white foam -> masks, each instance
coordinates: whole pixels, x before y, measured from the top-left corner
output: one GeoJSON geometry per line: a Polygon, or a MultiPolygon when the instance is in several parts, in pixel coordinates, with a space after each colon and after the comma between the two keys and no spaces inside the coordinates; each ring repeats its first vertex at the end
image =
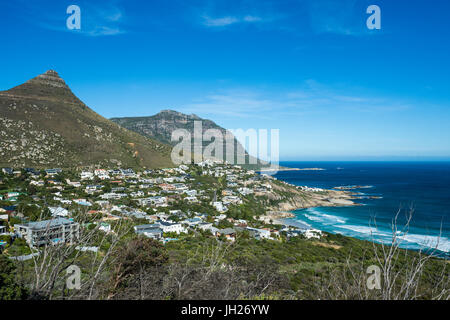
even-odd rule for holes
{"type": "Polygon", "coordinates": [[[421,247],[428,248],[435,248],[441,251],[446,252],[450,252],[450,240],[448,237],[416,234],[407,234],[400,237],[403,240],[408,242],[417,244],[421,247]]]}
{"type": "Polygon", "coordinates": [[[321,222],[325,224],[332,225],[337,224],[335,223],[345,224],[348,219],[338,216],[323,213],[318,210],[313,208],[310,208],[306,210],[309,214],[304,214],[304,216],[308,219],[312,221],[321,222]]]}
{"type": "Polygon", "coordinates": [[[324,220],[320,218],[321,217],[309,215],[308,214],[304,214],[305,217],[312,221],[322,222],[324,220]]]}
{"type": "Polygon", "coordinates": [[[295,221],[306,227],[310,228],[312,227],[311,225],[307,223],[302,220],[298,219],[295,220],[295,221]]]}
{"type": "MultiPolygon", "coordinates": [[[[416,234],[405,234],[400,231],[397,231],[397,240],[400,246],[407,247],[412,247],[417,249],[434,248],[447,253],[450,252],[450,239],[447,237],[416,234]]],[[[375,241],[382,241],[385,243],[392,243],[392,232],[388,231],[382,231],[373,227],[352,225],[340,225],[335,227],[367,235],[373,235],[375,241]]]]}
{"type": "Polygon", "coordinates": [[[391,234],[382,231],[374,227],[363,226],[353,225],[340,225],[335,227],[350,230],[358,233],[370,235],[376,235],[386,237],[391,237],[391,234]]]}
{"type": "MultiPolygon", "coordinates": [[[[389,229],[381,230],[374,227],[359,225],[355,225],[345,224],[349,219],[338,216],[327,214],[320,211],[316,208],[310,208],[304,211],[303,216],[310,221],[326,226],[332,226],[334,230],[331,232],[352,236],[351,232],[359,234],[364,238],[369,240],[373,240],[377,242],[382,242],[388,244],[392,243],[392,231],[389,229]]],[[[401,247],[413,249],[418,249],[435,248],[443,252],[450,253],[450,239],[444,235],[440,237],[436,235],[416,234],[413,233],[405,234],[401,231],[396,231],[397,240],[398,240],[401,247]]],[[[298,220],[300,222],[306,224],[304,221],[298,220]]],[[[317,226],[320,230],[320,226],[317,226]]]]}

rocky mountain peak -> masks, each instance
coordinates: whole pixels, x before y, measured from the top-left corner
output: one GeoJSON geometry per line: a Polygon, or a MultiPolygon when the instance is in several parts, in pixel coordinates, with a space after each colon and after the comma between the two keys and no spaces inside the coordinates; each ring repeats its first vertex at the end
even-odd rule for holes
{"type": "Polygon", "coordinates": [[[0,91],[0,166],[25,167],[29,166],[41,168],[60,167],[66,168],[91,165],[135,167],[166,167],[172,165],[169,146],[119,127],[87,107],[81,100],[76,97],[56,71],[50,70],[6,91],[0,91]]]}
{"type": "Polygon", "coordinates": [[[28,81],[28,83],[42,85],[54,87],[59,88],[65,88],[69,89],[65,82],[59,75],[56,71],[52,70],[48,70],[48,71],[28,81]]]}
{"type": "Polygon", "coordinates": [[[164,115],[171,116],[176,116],[184,119],[197,120],[201,120],[203,119],[194,114],[190,114],[190,115],[179,112],[174,110],[168,109],[158,112],[160,113],[156,114],[160,116],[166,116],[164,115]]]}

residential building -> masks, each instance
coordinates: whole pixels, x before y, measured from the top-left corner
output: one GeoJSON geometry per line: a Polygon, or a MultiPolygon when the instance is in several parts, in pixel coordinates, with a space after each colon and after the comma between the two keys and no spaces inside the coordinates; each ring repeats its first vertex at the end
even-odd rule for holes
{"type": "Polygon", "coordinates": [[[99,226],[99,230],[103,231],[103,232],[107,233],[111,232],[111,225],[104,222],[101,222],[99,226]]]}
{"type": "Polygon", "coordinates": [[[161,239],[163,235],[163,230],[155,224],[151,224],[147,225],[139,225],[134,227],[135,233],[140,234],[153,239],[161,239]]]}
{"type": "Polygon", "coordinates": [[[187,219],[181,222],[188,225],[189,226],[194,226],[199,225],[202,221],[202,219],[198,218],[190,218],[192,219],[187,219]]]}
{"type": "Polygon", "coordinates": [[[212,203],[212,206],[215,207],[218,212],[225,212],[229,209],[224,205],[223,204],[223,203],[219,201],[217,201],[212,203]]]}
{"type": "Polygon", "coordinates": [[[263,239],[270,239],[271,235],[270,230],[260,229],[249,227],[247,227],[247,229],[254,238],[258,240],[263,239]]]}
{"type": "Polygon", "coordinates": [[[15,229],[18,236],[25,239],[30,246],[37,247],[44,245],[61,243],[74,243],[79,237],[79,224],[69,219],[59,217],[54,219],[36,222],[32,222],[25,224],[16,224],[15,229]]]}
{"type": "Polygon", "coordinates": [[[15,171],[11,168],[2,168],[2,172],[5,174],[12,175],[14,172],[15,171]]]}
{"type": "Polygon", "coordinates": [[[177,223],[168,221],[157,220],[155,224],[159,226],[163,231],[164,233],[173,232],[177,233],[178,234],[182,233],[186,233],[186,229],[183,227],[181,223],[177,223]]]}
{"type": "Polygon", "coordinates": [[[234,229],[230,228],[225,228],[227,229],[220,229],[216,232],[216,236],[224,236],[227,240],[232,241],[234,242],[236,238],[236,232],[234,229]]]}
{"type": "Polygon", "coordinates": [[[54,176],[63,171],[61,170],[63,169],[57,168],[53,168],[55,169],[45,169],[46,175],[49,176],[54,176]]]}
{"type": "Polygon", "coordinates": [[[89,180],[93,179],[94,178],[94,174],[92,172],[86,171],[82,171],[84,172],[81,172],[80,176],[82,180],[88,179],[89,180]]]}
{"type": "Polygon", "coordinates": [[[198,229],[202,230],[204,231],[209,230],[213,227],[212,223],[206,222],[202,222],[197,225],[198,229]]]}
{"type": "Polygon", "coordinates": [[[142,199],[138,199],[139,204],[145,206],[165,206],[167,203],[167,199],[166,197],[156,196],[155,197],[151,197],[142,199]]]}

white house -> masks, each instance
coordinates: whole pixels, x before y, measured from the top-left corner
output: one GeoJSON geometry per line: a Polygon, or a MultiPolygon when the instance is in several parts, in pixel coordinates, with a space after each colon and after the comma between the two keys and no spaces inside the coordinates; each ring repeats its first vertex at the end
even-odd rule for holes
{"type": "Polygon", "coordinates": [[[100,196],[100,197],[105,200],[116,199],[116,200],[118,199],[122,199],[120,198],[128,196],[125,194],[110,193],[106,193],[100,196]]]}
{"type": "Polygon", "coordinates": [[[195,203],[199,202],[198,198],[195,196],[188,196],[190,197],[186,197],[185,200],[186,201],[190,203],[195,203]]]}
{"type": "Polygon", "coordinates": [[[308,239],[314,238],[319,239],[322,235],[322,231],[315,229],[309,229],[304,232],[304,236],[308,239]]]}
{"type": "Polygon", "coordinates": [[[213,202],[212,205],[218,212],[225,212],[229,209],[224,205],[223,204],[223,203],[219,201],[215,201],[217,202],[213,202]]]}
{"type": "Polygon", "coordinates": [[[253,228],[251,227],[247,227],[247,230],[257,239],[269,239],[271,238],[271,234],[269,230],[253,228]]]}
{"type": "Polygon", "coordinates": [[[71,243],[75,241],[79,238],[79,224],[68,219],[59,217],[51,220],[48,220],[36,222],[32,222],[25,224],[15,224],[15,230],[19,237],[24,238],[31,247],[38,247],[42,245],[64,243],[71,243]]]}
{"type": "Polygon", "coordinates": [[[202,219],[198,218],[193,218],[191,219],[187,219],[182,221],[182,223],[187,224],[189,226],[194,226],[199,225],[202,221],[202,219]]]}
{"type": "Polygon", "coordinates": [[[210,230],[212,227],[212,223],[204,222],[197,224],[198,229],[203,230],[203,231],[210,230]]]}
{"type": "Polygon", "coordinates": [[[68,179],[66,179],[66,182],[67,184],[77,188],[80,187],[81,187],[81,183],[77,181],[71,181],[68,179]]]}
{"type": "Polygon", "coordinates": [[[165,206],[167,203],[167,197],[155,196],[153,197],[146,198],[142,199],[138,199],[138,201],[140,205],[149,206],[151,205],[156,206],[165,206]]]}
{"type": "Polygon", "coordinates": [[[110,179],[110,177],[108,173],[105,169],[97,169],[94,171],[95,177],[96,175],[99,179],[103,180],[110,179]]]}
{"type": "Polygon", "coordinates": [[[182,225],[181,223],[177,223],[168,221],[164,221],[160,220],[155,223],[155,224],[159,226],[163,231],[164,233],[173,232],[177,233],[178,234],[182,233],[186,233],[187,231],[182,225]]]}
{"type": "Polygon", "coordinates": [[[100,223],[99,231],[100,230],[106,233],[112,232],[111,231],[111,225],[110,225],[106,223],[100,223]]]}
{"type": "Polygon", "coordinates": [[[92,172],[86,171],[82,171],[80,175],[82,180],[88,179],[90,180],[94,178],[94,174],[92,172]]]}
{"type": "Polygon", "coordinates": [[[134,227],[135,233],[143,235],[149,238],[156,239],[161,239],[163,235],[163,230],[158,226],[154,224],[150,225],[139,225],[134,227]]]}
{"type": "Polygon", "coordinates": [[[240,188],[238,189],[239,193],[245,196],[245,195],[252,194],[253,192],[253,190],[245,187],[240,188]]]}
{"type": "Polygon", "coordinates": [[[243,203],[241,199],[237,196],[224,196],[222,200],[224,204],[241,204],[243,203]]]}
{"type": "Polygon", "coordinates": [[[64,208],[60,207],[49,207],[49,210],[53,217],[65,217],[69,216],[69,211],[64,208]]]}
{"type": "Polygon", "coordinates": [[[190,197],[195,196],[197,195],[197,190],[185,190],[184,193],[188,196],[192,196],[190,197]]]}

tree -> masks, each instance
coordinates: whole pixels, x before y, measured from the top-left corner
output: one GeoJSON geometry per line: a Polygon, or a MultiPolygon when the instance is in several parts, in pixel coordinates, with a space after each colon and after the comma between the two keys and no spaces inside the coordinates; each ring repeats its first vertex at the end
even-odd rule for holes
{"type": "Polygon", "coordinates": [[[24,299],[27,297],[27,293],[26,289],[19,284],[16,280],[16,269],[13,263],[4,255],[0,255],[0,300],[15,300],[24,299]]]}
{"type": "MultiPolygon", "coordinates": [[[[328,281],[322,279],[317,283],[320,288],[317,296],[322,299],[352,299],[409,300],[427,299],[438,300],[450,300],[450,272],[447,259],[437,259],[439,243],[441,236],[439,235],[436,242],[430,242],[417,251],[401,249],[401,245],[408,234],[413,213],[411,209],[405,216],[406,221],[403,226],[398,223],[400,209],[391,221],[392,236],[390,243],[386,244],[375,236],[377,232],[372,233],[372,250],[364,250],[361,259],[355,259],[349,256],[342,268],[332,268],[328,281]],[[368,286],[368,279],[374,279],[378,278],[378,285],[375,289],[368,286]],[[374,276],[368,277],[368,273],[374,276]],[[374,272],[375,268],[380,271],[374,272]]],[[[371,225],[378,231],[375,217],[371,225]]]]}
{"type": "Polygon", "coordinates": [[[113,254],[112,274],[110,292],[108,296],[109,299],[113,298],[120,291],[120,287],[126,287],[127,280],[131,279],[135,277],[142,278],[146,269],[153,267],[159,267],[165,265],[169,259],[165,249],[162,244],[152,239],[142,237],[138,237],[129,241],[123,246],[117,247],[113,254]]]}

